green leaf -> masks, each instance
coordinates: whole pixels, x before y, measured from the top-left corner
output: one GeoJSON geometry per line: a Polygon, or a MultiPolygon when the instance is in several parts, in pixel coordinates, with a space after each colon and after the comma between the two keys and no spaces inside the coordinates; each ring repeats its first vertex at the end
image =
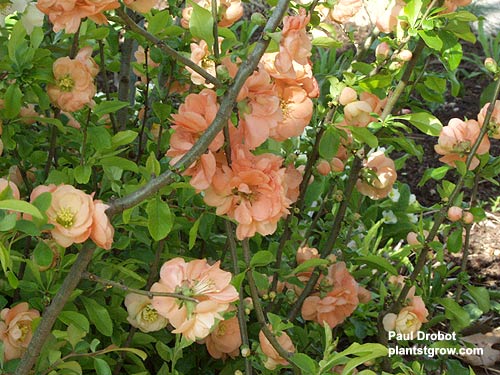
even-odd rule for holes
{"type": "Polygon", "coordinates": [[[80,375],[82,374],[82,369],[79,363],[75,361],[66,361],[57,365],[56,369],[61,370],[56,373],[63,375],[71,375],[75,374],[80,375]]]}
{"type": "Polygon", "coordinates": [[[233,277],[231,283],[237,290],[239,290],[242,283],[245,278],[246,274],[246,271],[243,271],[233,277]]]}
{"type": "Polygon", "coordinates": [[[423,39],[427,46],[435,50],[439,51],[441,50],[443,46],[443,42],[439,36],[435,31],[431,30],[426,31],[424,30],[419,30],[418,33],[422,39],[423,39]]]}
{"type": "Polygon", "coordinates": [[[488,290],[484,287],[477,287],[470,285],[465,286],[483,313],[487,313],[491,309],[491,305],[490,296],[488,290]]]}
{"type": "Polygon", "coordinates": [[[310,259],[305,261],[299,265],[294,269],[292,273],[295,274],[308,270],[310,268],[316,267],[318,266],[325,265],[329,264],[329,261],[325,259],[321,259],[315,258],[314,259],[310,259]]]}
{"type": "Polygon", "coordinates": [[[338,48],[342,46],[341,42],[333,38],[326,36],[320,36],[322,37],[317,37],[312,40],[312,45],[318,47],[326,48],[329,49],[338,48]]]}
{"type": "Polygon", "coordinates": [[[158,197],[149,201],[147,205],[146,210],[148,217],[148,229],[150,234],[155,241],[158,241],[166,237],[170,232],[173,226],[174,218],[169,208],[168,204],[163,201],[158,197]]]}
{"type": "Polygon", "coordinates": [[[38,266],[43,267],[48,267],[52,264],[54,255],[52,251],[48,245],[43,241],[39,241],[33,252],[34,261],[38,266]]]}
{"type": "Polygon", "coordinates": [[[112,372],[110,367],[107,362],[102,359],[98,358],[94,358],[94,367],[96,371],[97,375],[112,375],[112,372]]]}
{"type": "Polygon", "coordinates": [[[428,135],[435,136],[439,136],[440,133],[443,126],[439,120],[434,116],[429,113],[425,112],[417,112],[406,115],[400,116],[395,117],[395,118],[408,121],[422,132],[428,135]]]}
{"type": "Polygon", "coordinates": [[[454,253],[458,253],[462,248],[462,227],[459,227],[459,228],[455,230],[448,236],[447,241],[447,247],[450,252],[454,253]]]}
{"type": "Polygon", "coordinates": [[[210,51],[212,50],[214,42],[213,31],[214,20],[212,16],[211,12],[195,3],[194,1],[188,0],[187,4],[193,8],[193,11],[189,23],[189,29],[193,37],[199,39],[204,40],[207,44],[210,51]]]}
{"type": "Polygon", "coordinates": [[[16,225],[17,219],[17,214],[13,213],[12,213],[4,216],[4,217],[0,222],[0,232],[3,231],[9,231],[13,229],[16,225]]]}
{"type": "Polygon", "coordinates": [[[153,110],[155,114],[160,120],[160,121],[164,121],[167,120],[170,115],[172,109],[171,105],[159,102],[154,102],[152,105],[153,110]]]}
{"type": "Polygon", "coordinates": [[[17,277],[13,271],[9,270],[6,273],[7,279],[9,283],[9,284],[13,289],[17,289],[19,285],[19,281],[17,277]]]}
{"type": "Polygon", "coordinates": [[[428,169],[425,171],[421,181],[418,184],[419,187],[423,186],[429,179],[440,180],[444,178],[446,174],[450,169],[450,166],[446,165],[443,166],[438,168],[428,169]]]}
{"type": "Polygon", "coordinates": [[[291,362],[292,362],[302,370],[306,374],[316,374],[318,369],[318,366],[315,360],[314,360],[307,355],[303,353],[295,353],[291,358],[291,362]]]}
{"type": "Polygon", "coordinates": [[[88,140],[91,145],[98,151],[100,151],[111,147],[111,137],[107,129],[102,126],[98,126],[94,127],[90,127],[87,129],[88,135],[88,140]]]}
{"type": "Polygon", "coordinates": [[[88,315],[90,320],[95,326],[99,332],[106,336],[110,337],[113,332],[113,324],[108,311],[105,307],[94,300],[80,295],[80,299],[83,303],[88,315]]]}
{"type": "Polygon", "coordinates": [[[68,327],[67,332],[67,340],[71,345],[73,349],[75,348],[77,344],[81,341],[82,338],[86,336],[86,332],[83,330],[72,324],[71,323],[68,327]]]}
{"type": "Polygon", "coordinates": [[[121,169],[122,170],[128,170],[136,173],[138,172],[138,168],[136,164],[132,161],[121,157],[115,156],[108,156],[110,157],[105,157],[100,160],[99,162],[102,166],[113,167],[117,167],[121,169]]]}
{"type": "Polygon", "coordinates": [[[18,115],[20,111],[22,104],[22,99],[23,95],[20,89],[17,84],[9,85],[6,91],[5,95],[4,112],[7,119],[12,119],[18,115]]]}
{"type": "Polygon", "coordinates": [[[250,267],[256,267],[265,266],[269,264],[275,260],[275,256],[269,251],[265,250],[261,251],[258,251],[252,258],[250,262],[250,267]]]}
{"type": "Polygon", "coordinates": [[[74,177],[78,184],[87,184],[90,179],[91,174],[92,170],[90,166],[86,165],[78,165],[74,170],[74,177]]]}
{"type": "Polygon", "coordinates": [[[50,192],[45,192],[36,197],[36,199],[31,203],[41,211],[39,212],[45,212],[50,206],[52,198],[52,196],[50,192]]]}
{"type": "Polygon", "coordinates": [[[373,134],[372,134],[368,128],[351,126],[349,128],[351,131],[353,135],[356,140],[362,143],[366,143],[369,147],[374,148],[378,147],[378,141],[377,137],[373,134]]]}
{"type": "Polygon", "coordinates": [[[159,161],[158,161],[154,152],[151,152],[146,162],[146,168],[148,172],[149,173],[154,175],[157,176],[160,174],[161,168],[159,161]]]}
{"type": "Polygon", "coordinates": [[[321,157],[329,161],[337,154],[338,148],[340,144],[340,135],[336,132],[334,128],[330,127],[325,131],[322,137],[319,144],[319,153],[321,157]]]}
{"type": "Polygon", "coordinates": [[[382,271],[386,271],[393,275],[398,275],[398,271],[396,269],[389,261],[384,258],[380,256],[374,255],[366,255],[368,256],[359,257],[354,259],[355,262],[361,264],[365,264],[367,263],[375,268],[376,268],[382,271]]]}
{"type": "Polygon", "coordinates": [[[43,216],[39,210],[33,205],[27,202],[19,200],[11,199],[7,199],[9,200],[4,200],[0,201],[0,209],[9,210],[26,213],[37,219],[43,220],[43,216]]]}
{"type": "Polygon", "coordinates": [[[127,130],[125,131],[121,131],[117,133],[112,137],[111,142],[112,148],[115,149],[121,146],[128,145],[130,144],[137,138],[138,134],[137,132],[131,130],[127,130]]]}
{"type": "Polygon", "coordinates": [[[189,231],[189,242],[188,247],[190,251],[193,248],[197,237],[198,231],[203,214],[195,221],[195,222],[189,231]]]}
{"type": "Polygon", "coordinates": [[[58,319],[62,322],[68,326],[73,325],[78,328],[85,332],[89,332],[90,329],[88,320],[84,315],[74,311],[63,311],[58,315],[58,319]]]}
{"type": "Polygon", "coordinates": [[[441,298],[436,301],[445,307],[445,315],[450,321],[453,329],[458,332],[459,331],[466,327],[470,324],[470,318],[468,313],[456,302],[452,299],[448,298],[441,298]]]}
{"type": "Polygon", "coordinates": [[[114,101],[104,101],[96,105],[93,109],[93,113],[100,118],[105,114],[112,113],[116,112],[116,111],[129,105],[129,103],[127,102],[116,100],[112,100],[114,101]]]}

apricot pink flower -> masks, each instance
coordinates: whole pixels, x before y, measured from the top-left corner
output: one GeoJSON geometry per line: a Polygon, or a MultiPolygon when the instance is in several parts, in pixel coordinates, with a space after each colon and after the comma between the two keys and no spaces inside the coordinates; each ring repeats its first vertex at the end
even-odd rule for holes
{"type": "Polygon", "coordinates": [[[305,128],[309,123],[312,117],[313,109],[313,104],[311,99],[307,96],[307,92],[299,86],[293,86],[278,84],[277,89],[278,95],[280,99],[280,105],[282,112],[282,120],[277,123],[276,127],[270,129],[270,137],[278,141],[283,141],[289,138],[301,135],[305,128]]]}
{"type": "Polygon", "coordinates": [[[413,334],[419,330],[423,323],[427,322],[428,312],[422,299],[422,298],[414,295],[415,291],[414,285],[410,290],[407,298],[409,301],[408,305],[400,310],[399,314],[390,313],[386,314],[383,319],[383,325],[385,330],[389,332],[394,331],[400,334],[404,334],[413,336],[413,334]]]}
{"type": "Polygon", "coordinates": [[[193,341],[207,337],[219,319],[223,320],[221,313],[227,310],[230,303],[238,300],[238,292],[230,283],[232,277],[231,273],[220,269],[220,261],[210,266],[206,260],[194,260],[188,263],[181,258],[175,258],[165,262],[160,271],[160,281],[152,285],[151,292],[161,292],[180,293],[195,299],[199,302],[180,300],[170,297],[154,296],[152,304],[159,314],[165,317],[175,329],[172,333],[180,333],[189,340],[193,341]]]}
{"type": "MultiPolygon", "coordinates": [[[[481,128],[478,122],[474,120],[463,121],[457,118],[453,118],[449,121],[448,126],[443,127],[438,138],[438,144],[433,147],[438,154],[443,155],[439,160],[453,167],[456,167],[456,161],[461,161],[465,162],[470,152],[473,145],[479,136],[481,128]]],[[[481,141],[477,150],[477,155],[488,153],[490,146],[489,138],[485,135],[481,141]]],[[[475,155],[470,165],[469,170],[475,169],[479,164],[479,160],[475,155]]]]}
{"type": "Polygon", "coordinates": [[[39,186],[32,191],[31,198],[33,200],[41,194],[45,192],[50,192],[52,196],[51,204],[46,213],[48,218],[48,222],[54,226],[51,233],[56,242],[63,247],[67,247],[74,243],[81,243],[88,239],[91,233],[92,229],[94,210],[94,203],[91,196],[77,189],[70,185],[56,185],[43,186],[39,186]]]}
{"type": "MultiPolygon", "coordinates": [[[[489,136],[496,139],[500,139],[500,100],[496,100],[494,108],[489,123],[485,125],[488,126],[488,132],[489,136]]],[[[484,124],[484,120],[486,116],[486,113],[489,107],[490,103],[486,103],[478,114],[478,122],[481,127],[485,126],[484,124]]]]}
{"type": "MultiPolygon", "coordinates": [[[[174,124],[172,128],[174,132],[171,137],[170,142],[170,148],[165,155],[172,157],[170,164],[173,165],[179,160],[191,149],[203,132],[207,129],[214,119],[219,107],[216,94],[213,90],[205,89],[198,94],[191,94],[187,96],[184,103],[180,106],[177,114],[172,115],[174,124]]],[[[215,138],[209,146],[207,153],[189,167],[183,174],[192,177],[190,183],[196,189],[203,190],[209,187],[216,170],[216,160],[213,153],[220,149],[224,142],[224,137],[221,131],[215,138]]]]}
{"type": "Polygon", "coordinates": [[[310,16],[306,12],[305,8],[301,8],[299,15],[293,16],[288,16],[284,17],[280,43],[280,54],[285,53],[289,56],[289,60],[293,60],[302,65],[305,65],[309,63],[308,59],[311,55],[311,51],[312,45],[306,31],[306,27],[310,20],[310,16]]]}
{"type": "Polygon", "coordinates": [[[447,8],[440,13],[449,13],[453,12],[459,7],[465,6],[469,5],[472,1],[473,0],[445,0],[442,6],[447,8]]]}
{"type": "MultiPolygon", "coordinates": [[[[232,25],[243,16],[243,7],[241,4],[241,0],[222,0],[217,2],[219,7],[218,12],[219,19],[217,24],[222,27],[228,27],[232,25]]],[[[193,10],[192,6],[187,6],[183,9],[182,14],[181,25],[185,28],[189,28],[189,24],[193,10]]],[[[193,0],[196,4],[206,9],[211,11],[211,7],[212,3],[211,0],[193,0]]]]}
{"type": "MultiPolygon", "coordinates": [[[[271,344],[262,331],[259,331],[259,342],[263,353],[267,358],[264,365],[267,369],[273,371],[279,364],[284,366],[288,365],[288,361],[279,355],[278,353],[271,344]]],[[[280,332],[276,334],[276,338],[281,347],[288,352],[291,353],[295,352],[295,347],[292,341],[286,332],[280,332]]],[[[271,330],[272,330],[272,326],[268,325],[271,330]]]]}
{"type": "Polygon", "coordinates": [[[239,347],[241,346],[242,342],[240,334],[240,330],[237,316],[234,316],[229,319],[220,321],[214,330],[206,337],[205,342],[208,352],[213,358],[220,359],[226,359],[228,356],[235,359],[239,354],[239,347]]]}
{"type": "Polygon", "coordinates": [[[361,8],[363,4],[362,0],[340,0],[335,4],[333,8],[329,14],[329,17],[338,23],[343,24],[349,21],[349,19],[356,15],[361,8]]]}
{"type": "Polygon", "coordinates": [[[377,16],[376,21],[376,25],[378,29],[382,32],[386,33],[390,33],[396,30],[398,22],[402,22],[398,18],[399,15],[401,15],[406,4],[403,0],[392,0],[388,8],[380,12],[377,16]]]}
{"type": "MultiPolygon", "coordinates": [[[[208,46],[205,40],[202,40],[198,43],[191,43],[190,47],[191,49],[191,61],[202,68],[206,71],[213,76],[216,76],[216,65],[214,60],[209,59],[210,52],[209,54],[208,46]]],[[[187,66],[186,69],[191,75],[191,80],[194,84],[199,85],[204,85],[209,88],[213,88],[213,84],[207,83],[205,79],[199,74],[187,66]]],[[[220,42],[223,38],[219,38],[220,42]]]]}
{"type": "Polygon", "coordinates": [[[346,318],[352,314],[360,302],[368,302],[370,298],[370,293],[360,286],[348,271],[344,262],[338,262],[329,267],[328,276],[321,282],[330,290],[322,295],[313,295],[306,298],[302,307],[302,315],[305,320],[312,320],[322,324],[325,322],[332,328],[342,323],[346,318]]]}
{"type": "Polygon", "coordinates": [[[34,309],[29,309],[28,303],[23,302],[12,308],[4,308],[0,313],[0,339],[3,343],[4,349],[4,360],[7,361],[21,357],[30,343],[32,336],[32,324],[33,320],[40,317],[40,312],[34,309]]]}
{"type": "Polygon", "coordinates": [[[287,192],[285,176],[286,169],[282,167],[283,158],[270,154],[253,155],[244,145],[235,145],[232,149],[232,167],[222,166],[215,174],[210,188],[206,190],[204,199],[207,204],[216,208],[217,215],[227,215],[238,222],[236,233],[239,240],[254,236],[257,232],[265,236],[275,232],[279,219],[287,214],[291,201],[286,197],[287,192]]]}
{"type": "Polygon", "coordinates": [[[240,122],[239,126],[242,130],[245,143],[250,149],[256,148],[269,138],[272,129],[277,127],[278,122],[283,121],[283,114],[281,108],[281,101],[277,91],[269,75],[261,65],[246,81],[237,98],[240,117],[240,122]]]}
{"type": "Polygon", "coordinates": [[[297,264],[301,264],[308,260],[312,259],[316,259],[320,257],[318,250],[315,248],[311,248],[307,246],[301,246],[297,251],[296,258],[297,264]]]}
{"type": "Polygon", "coordinates": [[[159,314],[153,307],[151,303],[151,300],[148,296],[130,293],[126,295],[124,302],[128,312],[127,320],[132,326],[137,328],[144,332],[151,332],[160,330],[166,327],[168,323],[167,319],[159,314]]]}
{"type": "Polygon", "coordinates": [[[113,242],[114,232],[114,228],[111,224],[109,219],[105,212],[109,205],[105,204],[100,200],[94,200],[94,211],[92,219],[92,226],[91,228],[90,237],[95,244],[100,247],[106,250],[110,250],[113,242]]]}
{"type": "Polygon", "coordinates": [[[73,112],[81,109],[87,104],[91,102],[96,92],[96,88],[94,84],[94,78],[98,72],[98,68],[94,61],[90,56],[92,50],[89,46],[82,49],[74,59],[67,57],[60,58],[55,61],[53,65],[53,71],[55,83],[47,85],[47,92],[50,99],[55,105],[64,111],[73,112]]]}
{"type": "Polygon", "coordinates": [[[378,151],[371,154],[365,162],[364,167],[361,173],[362,177],[357,182],[357,188],[360,193],[376,200],[386,197],[391,192],[393,184],[396,182],[397,176],[395,165],[393,160],[385,156],[385,155],[382,151],[378,151]]]}
{"type": "Polygon", "coordinates": [[[66,33],[75,33],[78,29],[80,25],[81,19],[88,17],[98,24],[107,24],[107,19],[102,13],[103,11],[115,9],[119,7],[119,2],[115,0],[38,0],[36,6],[41,12],[49,16],[49,20],[53,23],[53,31],[58,32],[64,29],[66,33]]]}
{"type": "Polygon", "coordinates": [[[158,0],[124,0],[125,5],[129,8],[137,12],[142,13],[147,13],[152,9],[158,6],[158,0]]]}
{"type": "MultiPolygon", "coordinates": [[[[145,66],[146,62],[146,55],[144,47],[140,46],[138,46],[137,51],[134,53],[135,61],[138,64],[145,66]]],[[[151,59],[149,50],[148,49],[147,58],[147,68],[150,69],[157,67],[161,64],[157,63],[151,59]]],[[[141,82],[146,83],[147,79],[146,80],[146,75],[141,71],[139,69],[133,68],[133,72],[138,76],[141,81],[141,82]]]]}

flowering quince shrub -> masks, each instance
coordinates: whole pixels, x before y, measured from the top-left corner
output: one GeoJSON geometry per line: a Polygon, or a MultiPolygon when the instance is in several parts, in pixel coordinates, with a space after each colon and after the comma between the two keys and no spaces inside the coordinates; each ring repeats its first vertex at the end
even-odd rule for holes
{"type": "Polygon", "coordinates": [[[493,82],[476,118],[455,118],[444,124],[430,112],[442,101],[449,81],[452,96],[461,92],[456,73],[462,58],[461,40],[475,41],[469,24],[477,18],[463,9],[470,1],[396,0],[377,8],[370,37],[340,51],[344,34],[362,38],[351,19],[364,11],[362,0],[316,1],[270,1],[257,9],[242,1],[84,0],[7,0],[0,3],[0,281],[0,374],[142,374],[434,374],[470,374],[468,367],[455,357],[388,356],[389,331],[406,336],[396,344],[411,347],[418,331],[457,331],[457,340],[439,344],[457,348],[462,331],[486,314],[500,311],[487,288],[469,283],[467,248],[472,224],[485,218],[473,195],[480,180],[495,180],[500,172],[499,156],[489,154],[490,143],[500,138],[500,70],[492,57],[485,64],[493,82]],[[440,200],[430,207],[421,206],[409,186],[397,180],[405,163],[421,162],[423,150],[410,136],[413,132],[433,136],[441,167],[425,171],[420,184],[437,179],[440,200]],[[444,260],[447,253],[463,253],[463,267],[455,267],[444,260]],[[440,71],[429,71],[429,59],[443,63],[440,71]]]}

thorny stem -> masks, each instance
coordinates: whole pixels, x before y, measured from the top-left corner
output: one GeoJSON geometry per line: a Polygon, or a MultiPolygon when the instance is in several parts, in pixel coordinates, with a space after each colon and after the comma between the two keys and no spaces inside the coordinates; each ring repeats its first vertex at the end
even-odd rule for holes
{"type": "MultiPolygon", "coordinates": [[[[244,296],[244,290],[242,284],[239,289],[238,320],[240,329],[240,333],[242,341],[242,345],[245,347],[249,347],[249,342],[247,326],[245,317],[244,296]]],[[[236,241],[234,237],[234,229],[233,224],[229,220],[225,220],[225,227],[229,245],[231,256],[234,276],[240,273],[238,262],[237,254],[236,241]]],[[[245,360],[245,375],[252,375],[252,367],[250,357],[246,355],[245,360]]]]}
{"type": "Polygon", "coordinates": [[[226,124],[232,112],[234,103],[238,94],[246,80],[253,72],[256,68],[270,41],[270,38],[264,36],[269,32],[274,31],[280,22],[288,7],[289,0],[280,0],[268,21],[264,30],[263,35],[249,55],[246,63],[240,66],[236,75],[233,85],[229,87],[220,105],[219,110],[213,122],[193,146],[173,167],[173,171],[168,171],[157,177],[151,180],[145,185],[136,191],[124,197],[111,202],[110,206],[106,212],[110,217],[128,208],[132,207],[146,199],[159,190],[173,181],[174,174],[182,171],[185,167],[190,165],[200,157],[205,152],[209,145],[215,137],[223,128],[226,124]]]}
{"type": "Polygon", "coordinates": [[[180,54],[175,50],[166,44],[161,40],[157,38],[142,28],[137,25],[126,13],[123,9],[119,8],[114,11],[124,22],[129,29],[139,34],[152,43],[160,48],[165,53],[181,63],[187,66],[203,77],[208,82],[214,84],[217,88],[222,86],[221,82],[195,63],[180,54]]]}
{"type": "Polygon", "coordinates": [[[51,331],[52,327],[71,294],[78,284],[85,269],[91,261],[95,246],[89,243],[85,243],[79,253],[68,274],[65,278],[60,288],[50,304],[45,310],[39,325],[33,335],[29,345],[13,375],[25,375],[29,374],[36,361],[39,356],[42,347],[51,331]]]}
{"type": "Polygon", "coordinates": [[[247,267],[246,274],[246,279],[247,279],[253,304],[257,319],[260,324],[262,332],[269,341],[272,346],[278,353],[281,357],[289,361],[296,370],[297,367],[291,359],[292,354],[287,351],[280,345],[275,336],[269,328],[267,324],[263,309],[260,303],[260,299],[258,294],[258,290],[252,273],[252,269],[250,266],[249,257],[250,259],[250,251],[248,239],[242,240],[243,251],[245,255],[246,263],[247,267]]]}
{"type": "Polygon", "coordinates": [[[181,294],[176,293],[162,292],[154,292],[150,291],[131,288],[127,286],[122,283],[100,277],[90,272],[84,271],[82,274],[82,278],[90,280],[98,283],[104,285],[105,289],[117,288],[126,292],[136,294],[148,296],[151,300],[155,296],[164,297],[168,297],[180,299],[192,302],[199,302],[197,299],[190,297],[185,296],[181,294]]]}

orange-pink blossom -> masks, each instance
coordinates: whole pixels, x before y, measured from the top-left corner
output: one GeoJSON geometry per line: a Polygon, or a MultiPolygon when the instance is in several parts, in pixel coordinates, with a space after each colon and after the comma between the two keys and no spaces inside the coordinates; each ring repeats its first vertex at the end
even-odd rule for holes
{"type": "MultiPolygon", "coordinates": [[[[488,126],[488,133],[491,137],[496,139],[500,139],[500,100],[496,100],[492,114],[489,123],[485,125],[488,126]]],[[[480,111],[478,115],[478,122],[481,127],[485,126],[484,124],[484,120],[486,116],[486,113],[489,107],[490,103],[486,103],[480,111]]]]}
{"type": "Polygon", "coordinates": [[[239,354],[239,348],[242,343],[240,332],[239,324],[237,316],[234,316],[228,319],[220,321],[214,330],[206,337],[205,342],[208,352],[213,358],[220,359],[226,359],[228,356],[235,359],[239,354]]]}
{"type": "Polygon", "coordinates": [[[333,19],[337,23],[343,24],[349,21],[349,19],[356,15],[361,8],[363,4],[363,0],[341,0],[336,3],[332,9],[329,14],[329,18],[333,19]]]}
{"type": "MultiPolygon", "coordinates": [[[[438,138],[438,144],[434,146],[435,151],[440,155],[444,155],[439,160],[453,167],[456,167],[456,161],[460,161],[465,162],[471,150],[473,145],[477,140],[480,134],[481,128],[478,122],[474,120],[463,121],[457,118],[453,118],[449,121],[448,126],[443,127],[438,138]]],[[[489,138],[485,135],[481,141],[477,150],[477,155],[488,153],[490,146],[489,138]]],[[[470,165],[469,170],[475,169],[479,164],[479,159],[474,155],[470,165]]]]}
{"type": "Polygon", "coordinates": [[[4,360],[7,361],[21,357],[30,343],[32,336],[32,326],[33,320],[40,317],[40,312],[34,309],[29,309],[29,303],[23,302],[12,308],[4,308],[0,313],[0,339],[3,343],[3,352],[4,360]]]}
{"type": "Polygon", "coordinates": [[[376,152],[372,153],[364,163],[364,167],[362,170],[360,179],[358,179],[356,187],[360,193],[376,200],[386,197],[390,192],[397,178],[396,168],[393,160],[385,156],[385,155],[381,150],[376,152]]]}
{"type": "Polygon", "coordinates": [[[95,244],[100,247],[106,250],[110,250],[113,242],[114,232],[114,228],[111,224],[109,219],[105,212],[109,205],[105,204],[100,200],[94,200],[94,210],[92,220],[92,224],[91,228],[90,237],[95,244]]]}
{"type": "MultiPolygon", "coordinates": [[[[274,348],[261,330],[259,333],[259,341],[262,351],[266,358],[264,365],[267,369],[272,371],[279,365],[288,365],[288,361],[279,355],[279,354],[274,348]]],[[[288,352],[291,353],[295,352],[295,347],[292,341],[286,332],[279,332],[276,334],[276,338],[281,347],[288,352]]],[[[269,324],[268,326],[272,331],[272,328],[269,324]]]]}
{"type": "Polygon", "coordinates": [[[238,293],[231,283],[232,273],[220,269],[220,261],[210,266],[205,259],[191,261],[187,263],[181,258],[175,258],[165,262],[160,271],[160,280],[151,287],[151,292],[162,292],[179,293],[194,298],[199,302],[177,300],[177,298],[154,296],[152,304],[158,313],[168,319],[170,323],[175,329],[172,333],[180,333],[189,340],[193,341],[204,338],[210,334],[217,321],[223,320],[222,313],[228,309],[230,303],[238,300],[238,293]]]}

